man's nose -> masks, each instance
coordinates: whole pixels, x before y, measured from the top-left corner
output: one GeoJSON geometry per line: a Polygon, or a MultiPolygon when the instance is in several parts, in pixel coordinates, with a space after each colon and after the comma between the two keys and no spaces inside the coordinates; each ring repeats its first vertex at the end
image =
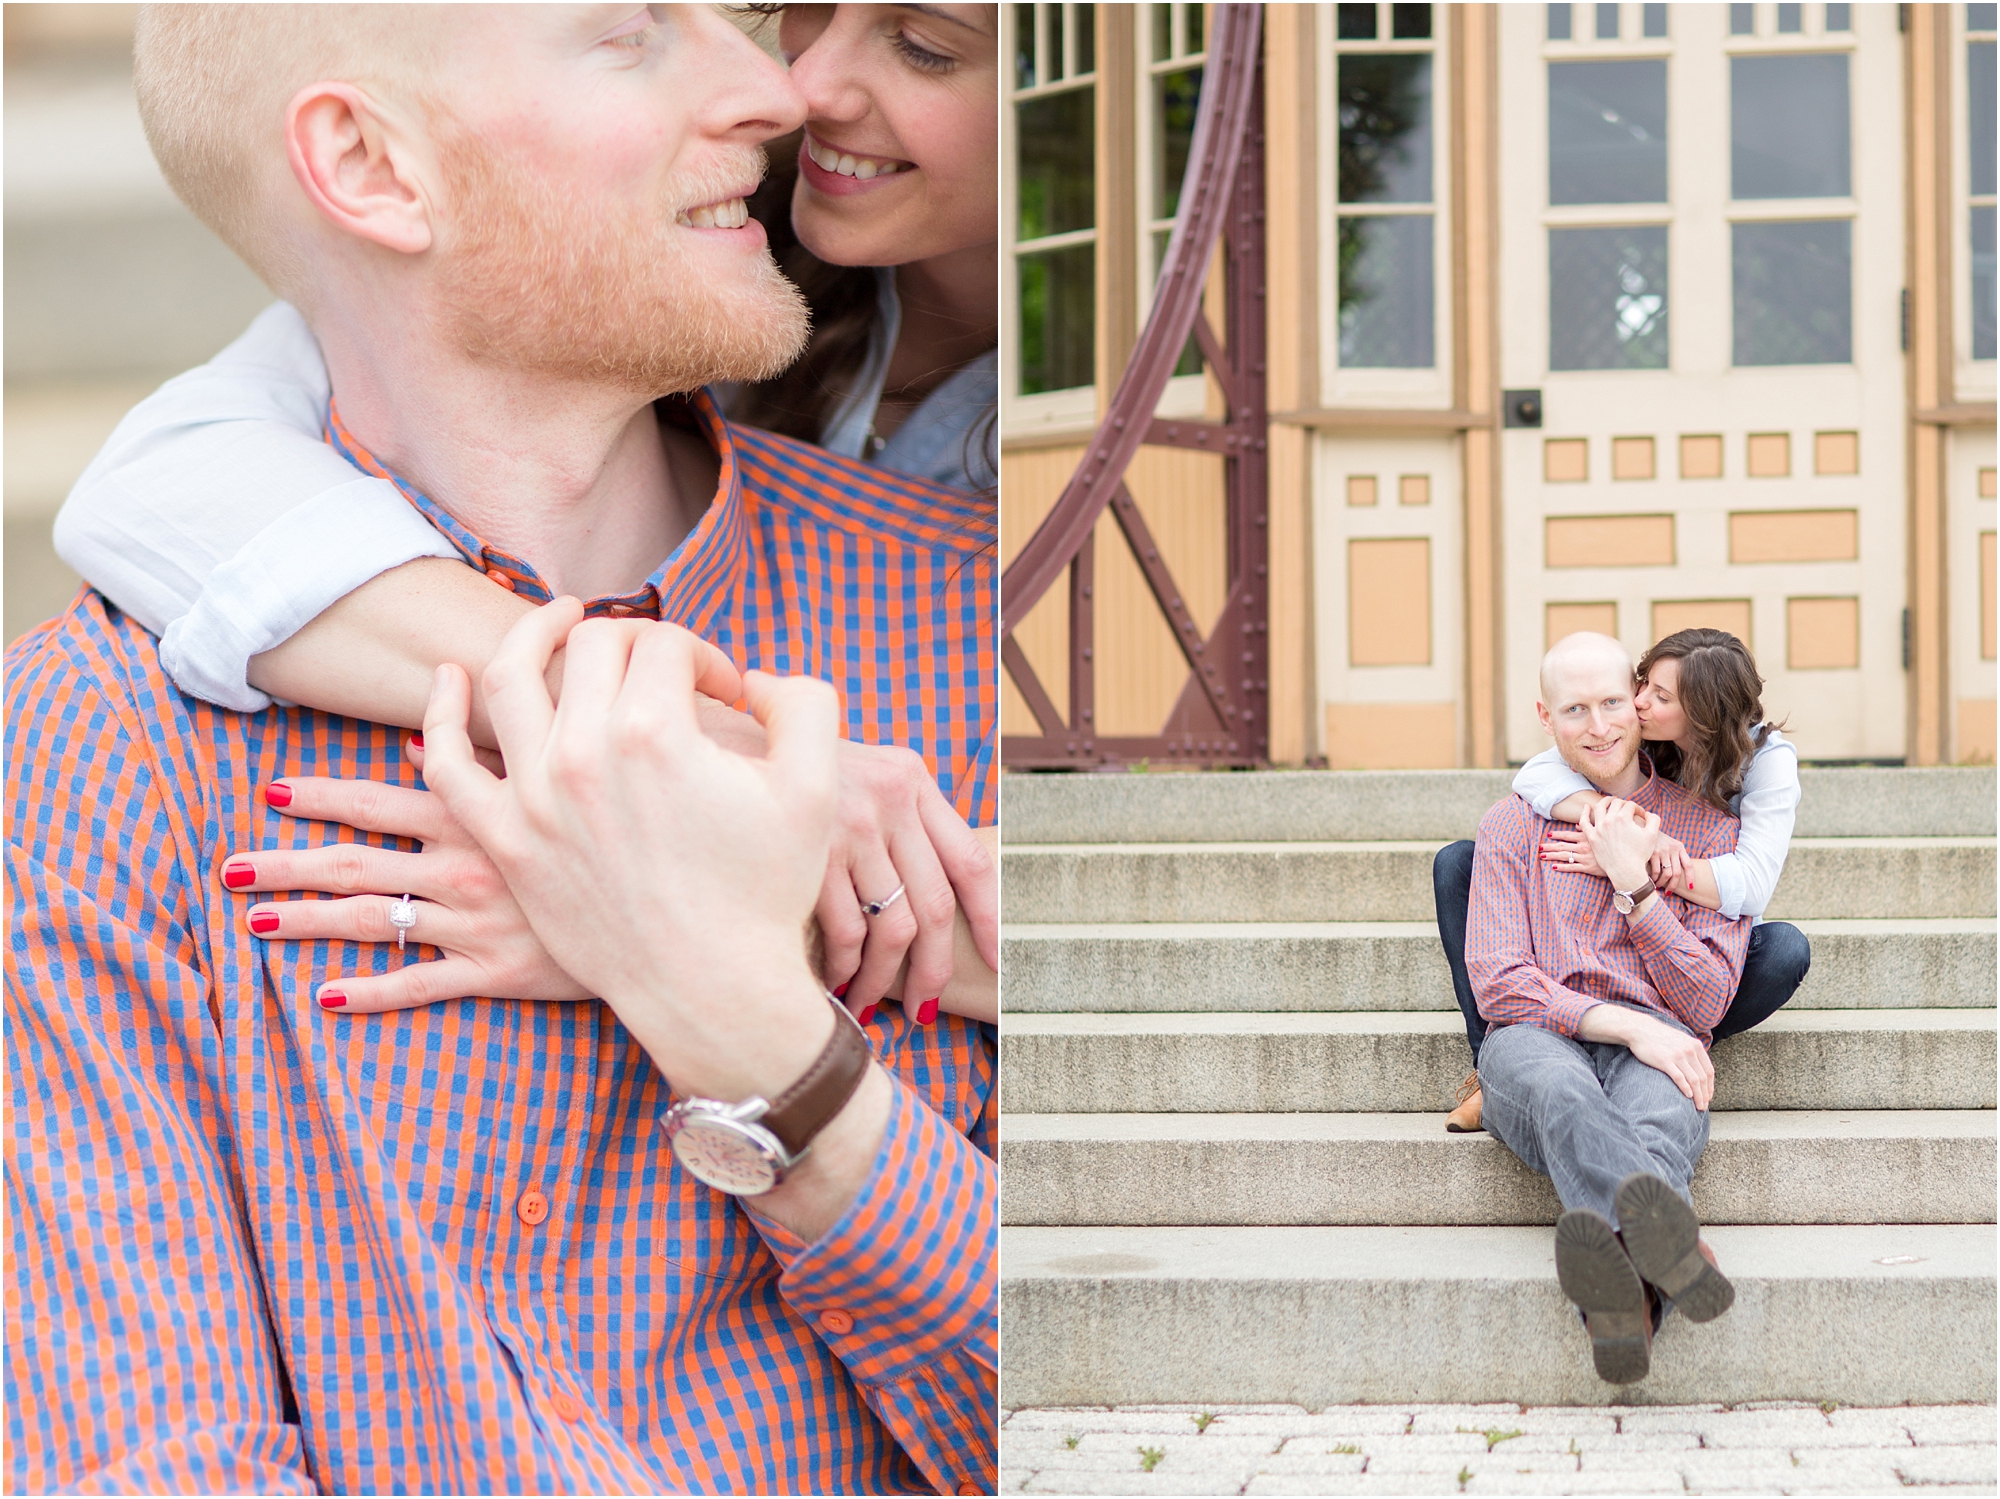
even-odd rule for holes
{"type": "Polygon", "coordinates": [[[710,6],[691,6],[683,8],[697,16],[715,50],[709,98],[703,112],[712,133],[760,141],[789,133],[804,123],[807,112],[806,100],[786,69],[710,6]]]}

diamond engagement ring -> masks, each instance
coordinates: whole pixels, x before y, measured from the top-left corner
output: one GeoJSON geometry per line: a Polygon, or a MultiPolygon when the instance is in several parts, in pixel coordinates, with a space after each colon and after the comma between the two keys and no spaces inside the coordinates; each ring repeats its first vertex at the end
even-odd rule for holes
{"type": "Polygon", "coordinates": [[[879,915],[903,896],[905,887],[900,883],[891,894],[881,900],[862,902],[861,909],[866,915],[871,917],[879,915]]]}
{"type": "Polygon", "coordinates": [[[397,930],[397,946],[399,950],[405,950],[407,934],[416,925],[417,913],[412,896],[407,893],[400,899],[392,901],[389,910],[389,921],[397,930]]]}

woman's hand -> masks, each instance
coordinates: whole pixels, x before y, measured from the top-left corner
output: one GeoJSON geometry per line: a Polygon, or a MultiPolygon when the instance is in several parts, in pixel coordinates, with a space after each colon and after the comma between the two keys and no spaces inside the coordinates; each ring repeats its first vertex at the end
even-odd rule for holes
{"type": "Polygon", "coordinates": [[[353,1014],[398,1010],[461,997],[572,1001],[592,997],[546,953],[493,863],[434,794],[368,781],[302,777],[272,783],[265,791],[267,803],[288,816],[340,823],[366,831],[421,840],[422,853],[386,850],[358,843],[338,843],[307,850],[268,849],[230,855],[224,866],[224,882],[237,891],[319,891],[345,897],[339,900],[262,902],[244,916],[251,932],[268,941],[386,942],[396,938],[389,907],[406,891],[416,898],[417,923],[408,933],[412,942],[444,951],[439,961],[413,961],[387,976],[330,977],[316,996],[323,1007],[353,1014]]]}
{"type": "Polygon", "coordinates": [[[1672,892],[1683,897],[1692,889],[1692,861],[1684,845],[1662,831],[1648,865],[1649,872],[1657,889],[1672,892]]]}
{"type": "Polygon", "coordinates": [[[1539,851],[1542,861],[1564,871],[1602,877],[1604,872],[1598,865],[1594,851],[1577,826],[1557,823],[1547,829],[1539,851]]]}

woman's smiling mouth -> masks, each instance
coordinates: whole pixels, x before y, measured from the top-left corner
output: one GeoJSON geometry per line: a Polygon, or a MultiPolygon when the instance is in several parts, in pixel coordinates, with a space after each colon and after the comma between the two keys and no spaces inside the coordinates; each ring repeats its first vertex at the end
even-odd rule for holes
{"type": "Polygon", "coordinates": [[[844,151],[817,140],[808,129],[804,135],[801,153],[824,173],[864,181],[892,175],[911,169],[912,164],[901,160],[867,156],[844,151]]]}

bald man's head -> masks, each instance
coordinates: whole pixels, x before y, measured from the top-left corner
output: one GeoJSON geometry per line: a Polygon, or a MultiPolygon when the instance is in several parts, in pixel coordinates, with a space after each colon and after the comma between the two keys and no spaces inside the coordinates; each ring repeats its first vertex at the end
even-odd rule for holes
{"type": "Polygon", "coordinates": [[[1541,669],[1541,696],[1536,708],[1544,730],[1551,734],[1564,761],[1604,791],[1623,796],[1635,788],[1640,731],[1635,702],[1634,668],[1630,655],[1618,641],[1600,634],[1581,632],[1561,639],[1544,657],[1541,669]]]}

